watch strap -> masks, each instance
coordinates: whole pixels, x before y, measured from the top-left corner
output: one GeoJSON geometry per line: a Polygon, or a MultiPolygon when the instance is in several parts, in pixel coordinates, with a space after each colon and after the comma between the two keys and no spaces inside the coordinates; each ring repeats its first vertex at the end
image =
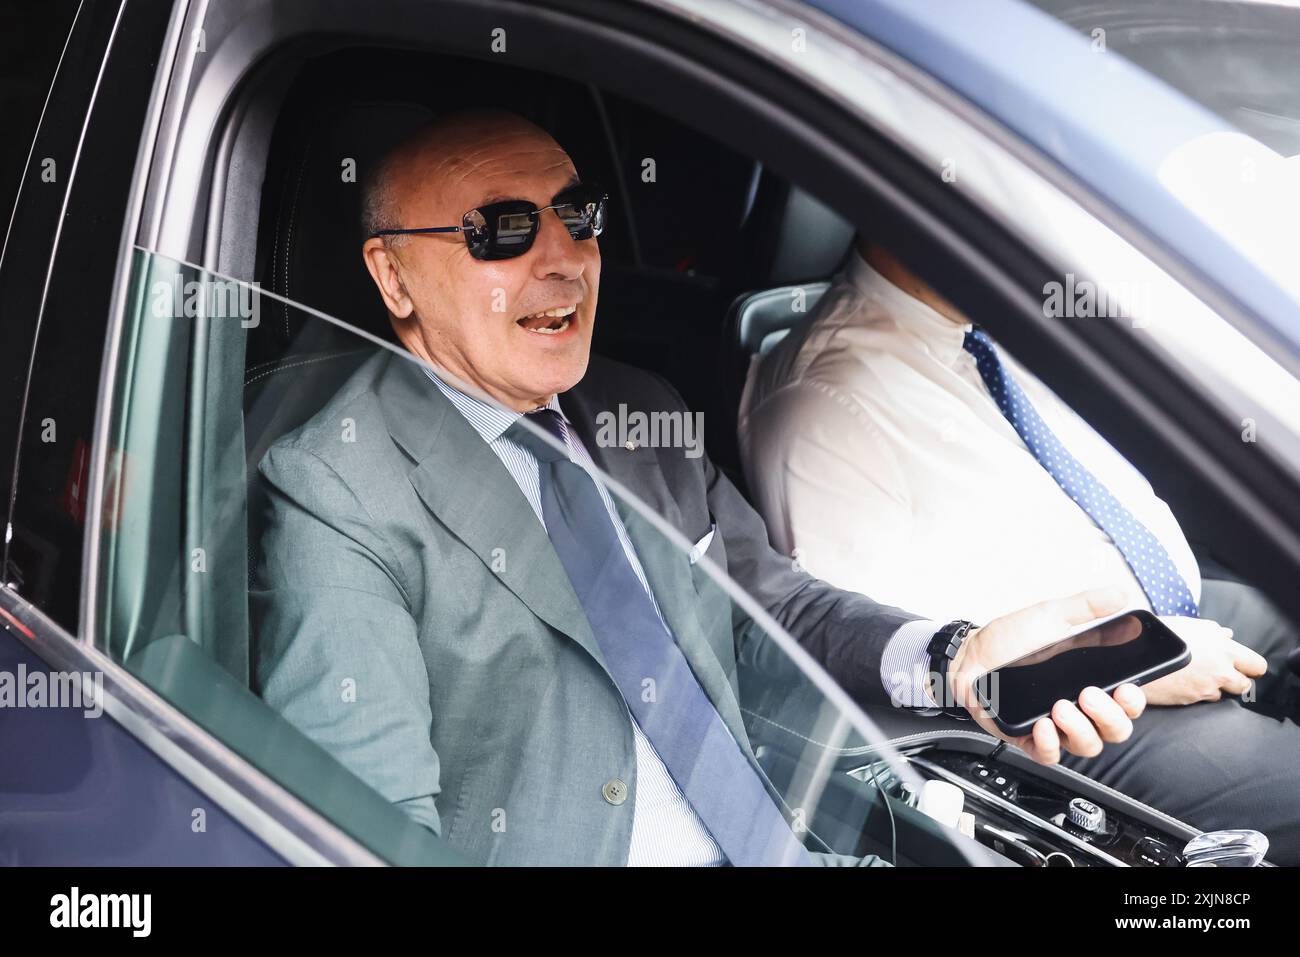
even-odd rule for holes
{"type": "Polygon", "coordinates": [[[930,658],[931,673],[938,686],[935,700],[942,713],[961,720],[970,720],[969,713],[950,699],[950,691],[948,677],[949,667],[969,634],[976,627],[973,622],[965,620],[955,620],[943,626],[935,633],[927,647],[930,658]]]}

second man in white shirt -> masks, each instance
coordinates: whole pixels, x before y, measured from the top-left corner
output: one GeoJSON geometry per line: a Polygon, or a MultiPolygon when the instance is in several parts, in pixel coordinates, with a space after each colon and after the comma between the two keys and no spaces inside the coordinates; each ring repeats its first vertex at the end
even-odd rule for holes
{"type": "MultiPolygon", "coordinates": [[[[940,621],[967,616],[986,621],[1045,597],[1108,585],[1122,586],[1134,607],[1154,607],[1126,554],[1035,455],[1011,419],[1024,413],[998,404],[978,364],[969,321],[881,246],[859,241],[846,267],[804,322],[751,368],[741,405],[739,437],[748,482],[774,542],[819,578],[940,621]]],[[[1138,471],[1046,387],[1002,351],[984,360],[1000,364],[1052,437],[1153,537],[1145,547],[1165,554],[1158,578],[1181,579],[1193,603],[1201,601],[1200,617],[1167,617],[1193,650],[1193,665],[1146,688],[1150,703],[1198,707],[1154,709],[1128,742],[1074,767],[1202,827],[1256,827],[1272,838],[1275,860],[1300,864],[1300,729],[1222,696],[1249,695],[1268,664],[1258,651],[1279,659],[1295,644],[1292,635],[1251,589],[1223,582],[1203,583],[1196,559],[1174,515],[1138,471]],[[1214,620],[1217,610],[1237,613],[1235,636],[1214,620]]]]}

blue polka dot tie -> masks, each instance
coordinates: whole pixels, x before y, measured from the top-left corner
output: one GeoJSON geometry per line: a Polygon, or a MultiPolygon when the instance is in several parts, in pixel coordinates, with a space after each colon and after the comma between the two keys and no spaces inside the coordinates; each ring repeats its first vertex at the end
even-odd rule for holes
{"type": "Polygon", "coordinates": [[[1198,616],[1197,605],[1185,581],[1156,536],[1130,513],[1098,479],[1069,452],[1043,420],[1022,389],[1003,364],[992,341],[982,329],[975,327],[965,334],[964,348],[974,357],[979,373],[1001,412],[1013,426],[1036,459],[1061,487],[1112,540],[1139,581],[1157,615],[1198,616]]]}

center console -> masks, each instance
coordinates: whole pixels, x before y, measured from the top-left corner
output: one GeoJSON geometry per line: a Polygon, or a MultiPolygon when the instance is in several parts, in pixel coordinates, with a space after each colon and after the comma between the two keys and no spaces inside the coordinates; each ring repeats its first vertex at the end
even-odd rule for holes
{"type": "MultiPolygon", "coordinates": [[[[940,781],[958,788],[963,796],[962,809],[973,818],[964,822],[966,835],[1013,862],[1026,866],[1092,867],[1097,866],[1184,867],[1183,848],[1197,832],[1126,797],[1061,769],[1045,769],[1031,763],[1026,767],[1020,753],[998,748],[989,738],[977,743],[966,737],[908,748],[902,752],[905,763],[923,781],[940,781]]],[[[883,762],[868,762],[845,772],[870,788],[882,789],[894,805],[918,806],[922,800],[914,785],[905,782],[883,762]]]]}
{"type": "Polygon", "coordinates": [[[788,808],[812,807],[805,844],[810,850],[852,856],[874,855],[902,866],[1167,867],[1266,865],[1267,838],[1250,829],[1203,832],[1145,803],[1061,765],[1041,766],[1015,747],[1008,747],[972,724],[941,716],[919,719],[901,709],[879,708],[869,714],[877,730],[872,742],[855,733],[842,733],[842,719],[812,687],[799,694],[776,682],[769,695],[757,679],[747,674],[747,730],[760,766],[788,808]],[[882,753],[881,739],[889,740],[890,759],[882,753]]]}

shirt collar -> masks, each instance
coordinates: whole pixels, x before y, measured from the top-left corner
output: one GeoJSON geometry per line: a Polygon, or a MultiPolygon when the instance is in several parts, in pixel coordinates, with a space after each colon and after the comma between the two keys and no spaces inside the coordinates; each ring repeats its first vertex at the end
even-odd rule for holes
{"type": "Polygon", "coordinates": [[[847,280],[860,294],[878,308],[858,310],[855,315],[875,318],[881,315],[888,316],[901,329],[915,336],[934,357],[945,365],[951,367],[963,356],[965,333],[972,327],[970,323],[957,324],[928,305],[896,286],[870,265],[854,247],[845,270],[847,280]]]}
{"type": "MultiPolygon", "coordinates": [[[[491,443],[498,439],[524,414],[504,407],[496,403],[470,395],[445,382],[426,366],[424,372],[486,442],[491,443]]],[[[564,418],[556,395],[552,395],[547,403],[541,407],[551,409],[564,418]]]]}

